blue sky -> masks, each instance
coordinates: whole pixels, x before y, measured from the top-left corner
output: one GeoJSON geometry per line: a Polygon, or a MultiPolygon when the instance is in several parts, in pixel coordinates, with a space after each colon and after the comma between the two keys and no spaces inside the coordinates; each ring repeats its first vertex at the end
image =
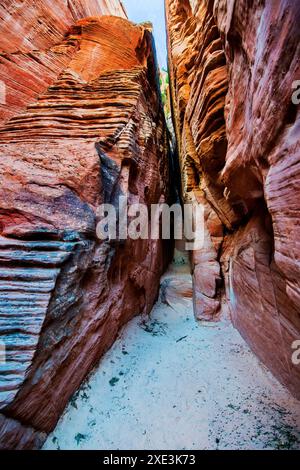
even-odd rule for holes
{"type": "Polygon", "coordinates": [[[138,23],[148,21],[152,22],[154,26],[154,34],[156,45],[158,61],[161,67],[167,68],[167,59],[166,34],[165,23],[164,0],[122,0],[127,12],[129,20],[138,23]]]}

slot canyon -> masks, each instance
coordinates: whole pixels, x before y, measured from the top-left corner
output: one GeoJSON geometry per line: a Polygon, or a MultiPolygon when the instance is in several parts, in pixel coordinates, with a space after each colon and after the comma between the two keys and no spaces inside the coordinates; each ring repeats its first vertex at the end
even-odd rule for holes
{"type": "Polygon", "coordinates": [[[159,67],[151,22],[134,23],[120,0],[0,0],[0,342],[5,360],[0,360],[0,449],[188,449],[300,448],[300,109],[294,98],[296,81],[300,83],[300,9],[295,0],[164,0],[169,68],[164,77],[159,67]],[[184,240],[110,237],[102,240],[97,236],[100,206],[112,205],[121,223],[120,196],[130,205],[189,204],[201,208],[204,215],[202,247],[186,252],[184,240]]]}

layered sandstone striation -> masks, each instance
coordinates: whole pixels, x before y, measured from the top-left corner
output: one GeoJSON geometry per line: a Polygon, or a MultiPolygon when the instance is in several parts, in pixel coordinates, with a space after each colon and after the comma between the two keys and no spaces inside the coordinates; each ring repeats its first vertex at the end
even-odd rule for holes
{"type": "Polygon", "coordinates": [[[59,74],[67,65],[73,52],[74,46],[72,42],[66,47],[61,48],[61,44],[69,30],[76,21],[82,18],[103,15],[114,15],[126,18],[126,14],[120,0],[54,0],[40,0],[36,1],[28,0],[7,0],[0,3],[0,85],[5,84],[5,98],[0,100],[0,123],[14,116],[28,105],[56,79],[59,74]]]}
{"type": "MultiPolygon", "coordinates": [[[[6,344],[6,362],[1,364],[0,397],[0,447],[5,448],[26,448],[39,447],[47,434],[53,429],[67,402],[91,369],[114,341],[120,328],[134,315],[150,312],[158,294],[159,280],[168,260],[168,246],[159,240],[138,240],[102,241],[95,236],[99,205],[106,203],[113,204],[118,209],[119,196],[128,197],[128,204],[139,202],[147,204],[168,201],[169,174],[166,129],[158,87],[158,82],[151,35],[147,28],[135,25],[120,17],[96,16],[75,21],[64,38],[65,20],[57,21],[55,8],[51,13],[57,29],[54,39],[48,37],[46,23],[43,38],[36,37],[31,54],[22,50],[28,44],[16,38],[14,56],[16,61],[24,59],[29,68],[28,54],[41,58],[41,71],[31,69],[34,93],[17,103],[0,129],[0,340],[6,344]],[[44,66],[50,73],[43,76],[44,66]],[[58,42],[52,49],[50,42],[58,42]]],[[[85,3],[92,8],[93,2],[70,2],[66,15],[75,19],[85,13],[102,13],[84,8],[85,3]]],[[[32,88],[25,72],[17,81],[19,86],[32,88]]],[[[26,17],[24,24],[25,32],[30,19],[26,17]]]]}
{"type": "Polygon", "coordinates": [[[300,303],[299,192],[300,167],[299,108],[292,102],[293,82],[300,77],[299,52],[299,9],[294,1],[284,0],[275,2],[212,0],[166,0],[173,105],[183,182],[182,194],[185,200],[196,199],[205,211],[205,242],[202,250],[193,254],[195,312],[198,319],[216,319],[221,311],[224,280],[226,301],[235,325],[261,359],[296,396],[300,397],[300,368],[292,362],[293,343],[300,338],[300,303]]]}

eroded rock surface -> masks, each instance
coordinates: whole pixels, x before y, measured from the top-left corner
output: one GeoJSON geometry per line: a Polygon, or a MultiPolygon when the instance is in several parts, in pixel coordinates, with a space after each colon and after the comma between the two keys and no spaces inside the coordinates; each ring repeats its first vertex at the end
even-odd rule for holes
{"type": "Polygon", "coordinates": [[[285,0],[274,2],[214,0],[166,0],[169,35],[170,64],[173,87],[173,104],[183,180],[183,195],[186,201],[195,196],[205,210],[205,241],[203,249],[193,255],[195,312],[199,319],[216,319],[221,309],[222,291],[222,277],[225,281],[226,298],[234,323],[253,349],[275,374],[296,396],[300,397],[300,367],[292,363],[293,343],[300,338],[300,301],[299,196],[300,180],[299,108],[292,103],[293,83],[299,76],[299,9],[296,2],[285,0]]]}
{"type": "Polygon", "coordinates": [[[114,15],[126,18],[126,14],[119,0],[54,0],[41,0],[37,1],[27,0],[22,1],[16,0],[8,0],[0,3],[0,84],[5,83],[5,99],[0,99],[0,123],[10,118],[26,107],[30,103],[53,82],[68,63],[76,45],[71,40],[68,47],[60,47],[69,30],[77,20],[87,17],[103,15],[114,15]]]}
{"type": "MultiPolygon", "coordinates": [[[[118,2],[103,2],[103,11],[93,10],[93,2],[68,2],[69,8],[58,23],[56,8],[52,12],[56,30],[44,23],[45,38],[36,24],[37,39],[28,43],[17,39],[11,54],[30,68],[29,56],[41,57],[41,70],[34,69],[34,92],[23,99],[6,115],[0,134],[0,338],[6,344],[6,362],[1,364],[0,399],[0,447],[5,448],[26,448],[39,447],[45,436],[53,429],[67,402],[87,374],[114,341],[121,326],[135,315],[150,312],[158,294],[159,280],[168,260],[168,246],[157,240],[100,241],[96,236],[97,210],[101,203],[112,203],[118,208],[118,196],[128,196],[128,203],[141,202],[148,204],[168,201],[169,174],[165,123],[158,91],[151,33],[144,27],[134,25],[123,18],[110,16],[92,17],[75,21],[64,38],[65,26],[84,14],[97,14],[118,8],[118,2]],[[43,76],[44,66],[50,73],[43,76]],[[54,36],[48,37],[49,27],[54,36]]],[[[30,87],[26,72],[17,82],[24,88],[30,87]]],[[[29,10],[22,29],[27,32],[29,10]]],[[[41,2],[46,9],[48,2],[41,2]]],[[[6,73],[11,74],[10,64],[6,73]]]]}

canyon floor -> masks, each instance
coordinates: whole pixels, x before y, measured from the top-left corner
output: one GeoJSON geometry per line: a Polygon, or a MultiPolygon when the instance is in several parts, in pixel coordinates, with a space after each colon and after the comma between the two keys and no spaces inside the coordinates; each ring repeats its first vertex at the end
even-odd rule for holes
{"type": "Polygon", "coordinates": [[[177,265],[172,265],[162,279],[160,299],[154,308],[150,318],[137,317],[123,329],[114,345],[72,399],[53,433],[48,437],[43,449],[121,450],[154,449],[170,450],[199,449],[300,449],[300,404],[276,380],[251,352],[245,342],[227,318],[216,324],[198,323],[194,320],[192,302],[190,295],[192,281],[187,264],[177,265]]]}

